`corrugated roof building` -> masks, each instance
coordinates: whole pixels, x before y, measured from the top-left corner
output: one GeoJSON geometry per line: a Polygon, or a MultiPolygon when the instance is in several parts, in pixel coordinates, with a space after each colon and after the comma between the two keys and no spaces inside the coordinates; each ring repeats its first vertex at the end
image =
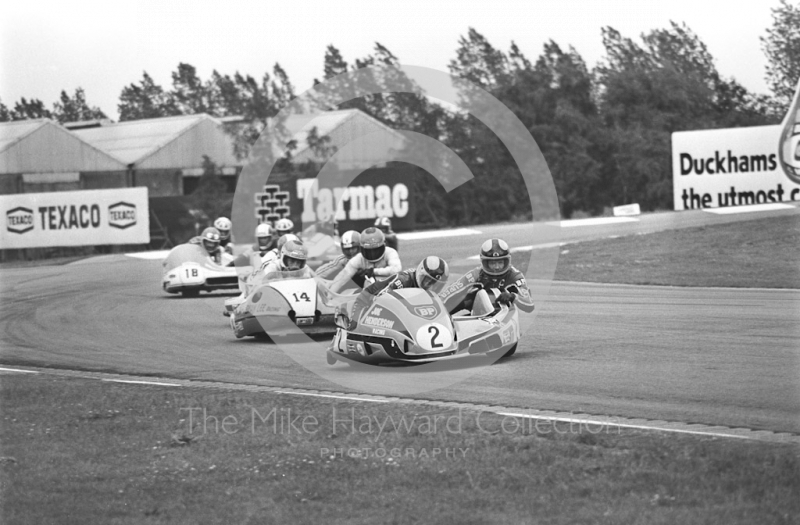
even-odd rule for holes
{"type": "Polygon", "coordinates": [[[330,111],[316,118],[295,135],[297,147],[293,154],[293,161],[299,163],[311,160],[317,162],[322,161],[309,146],[307,139],[312,128],[316,128],[316,137],[326,137],[330,139],[329,144],[340,146],[340,153],[336,155],[339,165],[345,167],[356,165],[372,165],[385,162],[384,152],[403,143],[404,139],[397,131],[385,125],[376,119],[357,109],[330,111]],[[353,140],[360,137],[364,138],[358,142],[358,147],[352,146],[353,140]],[[341,145],[351,144],[346,151],[341,150],[341,145]]]}
{"type": "Polygon", "coordinates": [[[0,194],[25,193],[118,187],[126,187],[126,165],[113,155],[93,145],[48,118],[0,123],[0,194]]]}
{"type": "MultiPolygon", "coordinates": [[[[119,159],[132,169],[133,185],[149,187],[151,196],[166,196],[190,193],[203,171],[203,157],[207,156],[224,175],[235,176],[241,168],[242,162],[234,156],[233,139],[225,130],[221,121],[204,114],[192,115],[130,121],[73,130],[75,134],[96,147],[119,159]]],[[[235,177],[230,182],[235,186],[235,177]]]]}

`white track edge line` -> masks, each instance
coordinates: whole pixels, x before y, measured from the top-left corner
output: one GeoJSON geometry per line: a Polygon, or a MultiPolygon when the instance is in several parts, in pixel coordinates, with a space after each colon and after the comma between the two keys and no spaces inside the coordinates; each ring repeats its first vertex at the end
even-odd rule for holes
{"type": "MultiPolygon", "coordinates": [[[[513,417],[563,422],[612,427],[639,429],[655,431],[681,433],[719,437],[757,440],[757,438],[743,435],[713,432],[666,427],[654,425],[639,425],[613,422],[609,420],[596,420],[532,414],[497,412],[498,415],[513,417]]],[[[685,424],[686,423],[670,422],[671,425],[685,424]]]]}
{"type": "Polygon", "coordinates": [[[366,398],[351,397],[345,396],[341,396],[329,394],[310,393],[304,392],[296,392],[276,390],[272,392],[279,394],[296,395],[300,395],[316,397],[341,399],[355,401],[373,402],[386,403],[390,402],[389,400],[366,398]]]}
{"type": "Polygon", "coordinates": [[[155,385],[160,386],[164,386],[179,387],[186,386],[180,384],[174,383],[156,382],[152,381],[134,380],[112,379],[101,378],[100,381],[132,384],[155,385]]]}
{"type": "Polygon", "coordinates": [[[0,371],[12,372],[21,373],[27,373],[38,374],[41,372],[30,370],[18,369],[14,369],[10,368],[0,367],[0,371]]]}
{"type": "MultiPolygon", "coordinates": [[[[389,396],[385,399],[363,398],[313,392],[295,392],[287,390],[279,390],[280,387],[265,387],[261,392],[270,393],[304,395],[315,397],[343,399],[349,401],[409,404],[418,404],[493,413],[504,416],[599,425],[613,426],[650,431],[680,433],[716,437],[744,439],[750,441],[793,444],[800,442],[800,435],[790,432],[771,430],[759,430],[741,427],[743,434],[704,431],[700,429],[671,428],[667,426],[647,425],[562,416],[557,415],[516,413],[508,411],[511,407],[489,406],[466,402],[434,400],[425,400],[389,396]],[[767,439],[758,433],[765,433],[777,439],[767,439]]],[[[123,376],[123,374],[113,374],[105,372],[89,372],[96,375],[77,375],[88,372],[79,370],[43,368],[39,370],[13,369],[0,367],[0,371],[4,370],[37,374],[42,373],[82,379],[91,379],[109,382],[163,386],[230,389],[235,390],[243,388],[260,386],[234,383],[223,383],[201,380],[182,380],[183,384],[98,377],[97,374],[123,376]]],[[[691,423],[694,426],[710,428],[727,427],[727,425],[717,425],[697,423],[691,423]]],[[[676,421],[665,421],[665,425],[690,425],[689,423],[676,421]]],[[[620,417],[621,420],[648,420],[645,418],[620,417]]]]}

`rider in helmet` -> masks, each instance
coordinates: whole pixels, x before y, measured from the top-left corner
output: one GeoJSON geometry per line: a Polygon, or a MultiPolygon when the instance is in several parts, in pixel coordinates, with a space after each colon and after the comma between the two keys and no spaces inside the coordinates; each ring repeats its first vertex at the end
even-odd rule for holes
{"type": "Polygon", "coordinates": [[[262,223],[256,226],[255,232],[256,242],[245,250],[245,251],[234,259],[228,266],[252,266],[256,268],[260,267],[262,263],[262,258],[271,250],[270,246],[275,244],[273,241],[272,227],[267,223],[262,223]]]}
{"type": "Polygon", "coordinates": [[[273,243],[271,226],[267,223],[262,223],[256,226],[255,232],[256,242],[247,249],[228,264],[228,266],[247,267],[252,267],[251,273],[239,273],[239,288],[242,293],[240,296],[234,299],[226,300],[226,307],[224,314],[229,315],[234,306],[238,304],[245,299],[248,289],[248,283],[261,267],[264,262],[265,256],[270,252],[269,247],[273,243]]]}
{"type": "Polygon", "coordinates": [[[391,219],[387,216],[378,217],[375,221],[374,226],[379,229],[384,233],[386,245],[398,251],[398,241],[396,233],[392,229],[391,219]]]}
{"type": "Polygon", "coordinates": [[[508,244],[502,239],[494,238],[486,241],[482,244],[480,251],[481,265],[468,272],[440,294],[449,312],[453,313],[463,309],[471,310],[475,295],[480,288],[495,288],[501,290],[497,302],[508,305],[515,304],[521,311],[530,312],[534,310],[534,304],[524,274],[511,265],[511,252],[508,244]]]}
{"type": "Polygon", "coordinates": [[[261,275],[266,278],[269,274],[277,272],[301,272],[305,275],[313,275],[311,269],[307,267],[308,249],[302,241],[294,236],[290,238],[283,236],[288,239],[282,245],[279,257],[264,264],[261,269],[261,275]]]}
{"type": "Polygon", "coordinates": [[[361,248],[360,233],[354,230],[349,230],[341,238],[341,245],[342,255],[316,269],[316,274],[323,279],[330,280],[336,277],[344,268],[348,261],[358,254],[361,248]]]}
{"type": "Polygon", "coordinates": [[[449,267],[446,261],[437,256],[429,256],[420,261],[416,268],[405,270],[383,281],[376,281],[363,290],[359,295],[354,303],[350,321],[350,330],[354,329],[360,317],[362,311],[378,296],[389,290],[393,290],[409,288],[422,288],[438,295],[444,287],[449,277],[449,267]]]}
{"type": "Polygon", "coordinates": [[[272,227],[267,223],[261,223],[255,229],[256,242],[253,246],[254,250],[257,250],[262,257],[266,254],[272,241],[273,237],[272,227]]]}
{"type": "Polygon", "coordinates": [[[308,250],[301,240],[289,240],[283,244],[281,251],[280,264],[282,271],[294,271],[299,270],[305,267],[308,259],[308,250]]]}
{"type": "Polygon", "coordinates": [[[382,231],[374,227],[369,227],[360,234],[361,252],[348,261],[344,268],[329,287],[332,292],[338,292],[351,281],[363,289],[366,277],[379,280],[384,279],[401,271],[402,267],[399,256],[396,250],[386,246],[384,235],[382,231]]]}
{"type": "Polygon", "coordinates": [[[277,236],[280,237],[284,235],[293,233],[294,228],[294,224],[290,219],[286,218],[282,218],[275,222],[274,228],[275,228],[277,236]]]}
{"type": "Polygon", "coordinates": [[[239,287],[242,292],[238,297],[226,299],[224,315],[228,315],[239,305],[243,302],[254,287],[266,280],[270,280],[270,274],[287,271],[302,270],[304,276],[313,275],[311,269],[306,266],[308,255],[307,248],[295,234],[287,234],[278,239],[276,248],[270,250],[262,257],[260,266],[254,266],[254,272],[239,281],[239,287]]]}
{"type": "Polygon", "coordinates": [[[221,263],[220,236],[219,231],[214,227],[208,227],[203,230],[200,236],[194,237],[188,243],[201,245],[208,255],[216,263],[221,263]]]}
{"type": "Polygon", "coordinates": [[[232,223],[227,217],[219,217],[214,222],[214,227],[219,231],[220,237],[220,247],[230,254],[233,253],[232,239],[231,234],[232,223]]]}
{"type": "Polygon", "coordinates": [[[273,262],[279,261],[283,248],[287,242],[292,241],[301,242],[300,238],[294,234],[289,233],[282,236],[277,240],[275,247],[267,252],[262,258],[263,261],[258,273],[264,274],[264,269],[273,262]]]}

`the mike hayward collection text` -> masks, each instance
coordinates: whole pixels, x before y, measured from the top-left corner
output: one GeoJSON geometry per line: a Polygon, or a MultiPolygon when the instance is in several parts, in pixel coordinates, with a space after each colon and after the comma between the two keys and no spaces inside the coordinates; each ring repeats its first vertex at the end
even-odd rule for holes
{"type": "Polygon", "coordinates": [[[513,435],[599,433],[621,432],[611,417],[595,421],[565,418],[528,417],[521,415],[499,415],[495,412],[475,411],[460,409],[452,413],[438,414],[410,414],[405,412],[376,414],[373,410],[361,413],[354,407],[343,409],[334,406],[326,417],[303,413],[291,408],[273,407],[261,408],[251,407],[247,415],[209,413],[205,407],[185,407],[178,409],[181,420],[190,434],[237,434],[243,432],[282,435],[298,435],[324,433],[328,435],[356,434],[366,436],[376,441],[390,433],[405,435],[428,435],[441,434],[460,435],[468,430],[489,435],[513,435]]]}

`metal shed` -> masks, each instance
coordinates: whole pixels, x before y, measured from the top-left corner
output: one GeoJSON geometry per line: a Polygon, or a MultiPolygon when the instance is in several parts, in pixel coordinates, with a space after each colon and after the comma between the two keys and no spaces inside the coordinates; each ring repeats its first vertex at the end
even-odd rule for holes
{"type": "Polygon", "coordinates": [[[45,119],[0,122],[0,194],[6,194],[120,187],[126,186],[126,165],[121,160],[84,140],[52,120],[45,119]]]}
{"type": "Polygon", "coordinates": [[[233,154],[233,139],[224,129],[222,121],[204,114],[129,121],[73,130],[75,134],[96,147],[119,159],[131,168],[134,186],[148,186],[151,196],[171,196],[184,194],[184,177],[196,178],[203,174],[203,157],[207,156],[221,171],[223,175],[235,176],[243,164],[233,154]]]}
{"type": "Polygon", "coordinates": [[[300,163],[310,160],[317,162],[326,160],[318,158],[309,146],[307,141],[311,128],[316,128],[317,137],[329,137],[331,145],[337,145],[341,147],[350,143],[355,139],[361,137],[357,147],[348,147],[346,151],[342,151],[337,157],[339,164],[343,166],[383,163],[386,159],[384,153],[389,149],[399,147],[405,140],[399,133],[371,116],[357,109],[329,111],[313,120],[293,137],[297,142],[297,148],[293,153],[293,162],[300,163]]]}

